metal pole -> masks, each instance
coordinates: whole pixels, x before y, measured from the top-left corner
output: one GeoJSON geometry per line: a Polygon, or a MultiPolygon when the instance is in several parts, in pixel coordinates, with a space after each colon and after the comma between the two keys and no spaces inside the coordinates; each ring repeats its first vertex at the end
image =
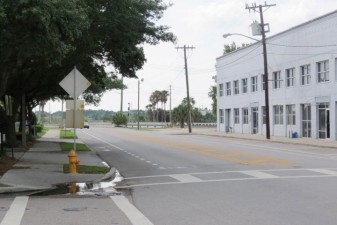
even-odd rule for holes
{"type": "Polygon", "coordinates": [[[139,123],[140,123],[139,113],[139,109],[140,95],[140,82],[138,78],[138,112],[137,116],[138,124],[138,131],[140,127],[139,123]]]}
{"type": "Polygon", "coordinates": [[[259,8],[261,23],[262,37],[263,53],[264,69],[264,73],[265,93],[265,101],[266,121],[266,139],[270,139],[270,125],[269,106],[269,86],[268,72],[267,53],[266,45],[265,28],[263,16],[262,5],[260,5],[259,8]]]}
{"type": "Polygon", "coordinates": [[[76,153],[76,102],[77,98],[75,97],[76,95],[76,65],[74,68],[74,97],[73,95],[74,103],[73,118],[74,135],[74,150],[76,153]]]}

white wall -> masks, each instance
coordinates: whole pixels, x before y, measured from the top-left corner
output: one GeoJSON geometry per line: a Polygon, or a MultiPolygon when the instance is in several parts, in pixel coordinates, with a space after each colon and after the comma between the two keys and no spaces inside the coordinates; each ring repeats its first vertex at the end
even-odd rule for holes
{"type": "MultiPolygon", "coordinates": [[[[271,134],[278,136],[287,136],[290,128],[286,123],[286,105],[291,104],[296,104],[296,125],[291,126],[292,131],[296,131],[299,135],[301,132],[301,125],[300,104],[310,103],[312,107],[312,138],[318,138],[317,128],[318,130],[317,109],[316,104],[329,99],[330,107],[330,126],[331,139],[337,140],[336,120],[337,118],[336,108],[337,96],[337,73],[336,69],[337,61],[337,11],[334,13],[301,25],[267,39],[269,92],[271,134]],[[329,82],[323,83],[317,83],[317,62],[329,60],[329,82]],[[300,85],[300,66],[307,64],[311,64],[311,85],[300,85]],[[273,105],[283,105],[284,121],[283,125],[274,125],[273,120],[273,105]],[[295,68],[295,83],[294,87],[286,87],[285,70],[290,68],[295,68]],[[281,76],[283,80],[280,89],[273,89],[272,73],[276,71],[281,71],[281,76]]],[[[263,60],[261,43],[257,43],[243,49],[230,53],[218,58],[216,63],[217,73],[217,81],[218,85],[223,83],[224,87],[224,96],[218,98],[218,109],[231,109],[231,123],[235,132],[242,133],[251,133],[251,105],[256,105],[259,109],[259,134],[265,134],[265,126],[262,126],[262,114],[261,107],[265,105],[264,94],[262,87],[261,74],[263,74],[263,60]],[[242,107],[249,107],[249,125],[242,125],[242,107]],[[258,92],[251,93],[251,77],[258,76],[258,92]],[[241,78],[248,78],[248,93],[242,94],[241,78]],[[240,124],[234,124],[234,108],[240,108],[240,124]],[[240,94],[234,96],[233,81],[240,80],[240,94]],[[226,96],[226,82],[231,82],[231,96],[226,96]]],[[[224,125],[220,124],[218,126],[219,131],[225,131],[224,125]]]]}

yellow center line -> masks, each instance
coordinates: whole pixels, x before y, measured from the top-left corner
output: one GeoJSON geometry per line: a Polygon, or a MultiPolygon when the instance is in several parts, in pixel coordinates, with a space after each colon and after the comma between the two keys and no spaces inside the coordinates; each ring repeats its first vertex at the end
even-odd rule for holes
{"type": "Polygon", "coordinates": [[[126,133],[128,137],[133,139],[143,141],[160,145],[173,148],[177,150],[187,151],[199,154],[208,156],[214,158],[232,162],[234,163],[250,165],[273,164],[282,165],[286,165],[291,163],[290,161],[261,155],[250,153],[245,153],[233,150],[226,149],[204,145],[190,143],[188,142],[173,140],[164,139],[157,136],[151,136],[153,137],[137,134],[126,133]]]}

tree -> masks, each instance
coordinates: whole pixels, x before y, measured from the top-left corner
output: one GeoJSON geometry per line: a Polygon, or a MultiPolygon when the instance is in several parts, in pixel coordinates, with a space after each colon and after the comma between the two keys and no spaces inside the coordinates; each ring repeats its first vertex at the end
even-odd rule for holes
{"type": "Polygon", "coordinates": [[[217,87],[218,86],[214,85],[212,86],[211,86],[209,91],[208,94],[208,98],[209,96],[212,100],[212,112],[215,116],[217,112],[217,87]]]}
{"type": "Polygon", "coordinates": [[[226,44],[224,45],[224,49],[223,54],[225,54],[235,51],[239,49],[250,45],[251,44],[243,43],[242,43],[241,47],[236,45],[236,44],[237,43],[233,42],[230,44],[226,44]]]}
{"type": "MultiPolygon", "coordinates": [[[[186,121],[187,123],[188,113],[188,107],[187,98],[184,98],[179,106],[173,109],[172,114],[172,118],[173,122],[178,123],[180,123],[180,127],[184,129],[184,125],[186,121]]],[[[197,117],[199,116],[198,110],[195,110],[194,106],[195,102],[195,100],[194,99],[190,97],[190,101],[191,107],[190,105],[191,113],[191,121],[192,121],[197,117]]]]}
{"type": "MultiPolygon", "coordinates": [[[[32,109],[40,101],[55,98],[64,99],[68,97],[58,84],[72,69],[76,65],[92,84],[84,95],[84,99],[90,103],[97,104],[105,91],[118,86],[116,82],[112,80],[113,74],[107,74],[104,68],[108,65],[112,66],[116,72],[128,77],[136,77],[136,71],[141,69],[146,59],[141,44],[146,43],[155,45],[161,41],[175,41],[174,35],[168,31],[168,26],[156,26],[155,22],[162,17],[163,13],[168,7],[161,0],[151,1],[117,0],[112,1],[106,0],[65,0],[24,1],[2,0],[0,4],[0,102],[5,94],[13,96],[13,111],[16,112],[21,102],[27,102],[27,109],[32,109]]],[[[12,127],[8,129],[8,138],[14,134],[15,115],[9,119],[12,127]]]]}
{"type": "Polygon", "coordinates": [[[112,122],[118,127],[122,125],[126,125],[127,123],[127,116],[121,112],[119,112],[115,114],[112,117],[112,122]]]}
{"type": "Polygon", "coordinates": [[[162,115],[162,122],[166,122],[166,103],[168,99],[169,93],[168,91],[164,90],[160,92],[159,97],[160,103],[161,101],[164,106],[163,109],[162,107],[164,113],[162,115]]]}

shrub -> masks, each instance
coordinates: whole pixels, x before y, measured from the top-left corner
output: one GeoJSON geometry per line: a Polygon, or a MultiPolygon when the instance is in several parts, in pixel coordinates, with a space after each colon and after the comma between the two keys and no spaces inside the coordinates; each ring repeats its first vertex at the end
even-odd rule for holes
{"type": "Polygon", "coordinates": [[[115,114],[112,117],[112,122],[117,126],[126,125],[127,123],[127,116],[120,112],[115,114]]]}

